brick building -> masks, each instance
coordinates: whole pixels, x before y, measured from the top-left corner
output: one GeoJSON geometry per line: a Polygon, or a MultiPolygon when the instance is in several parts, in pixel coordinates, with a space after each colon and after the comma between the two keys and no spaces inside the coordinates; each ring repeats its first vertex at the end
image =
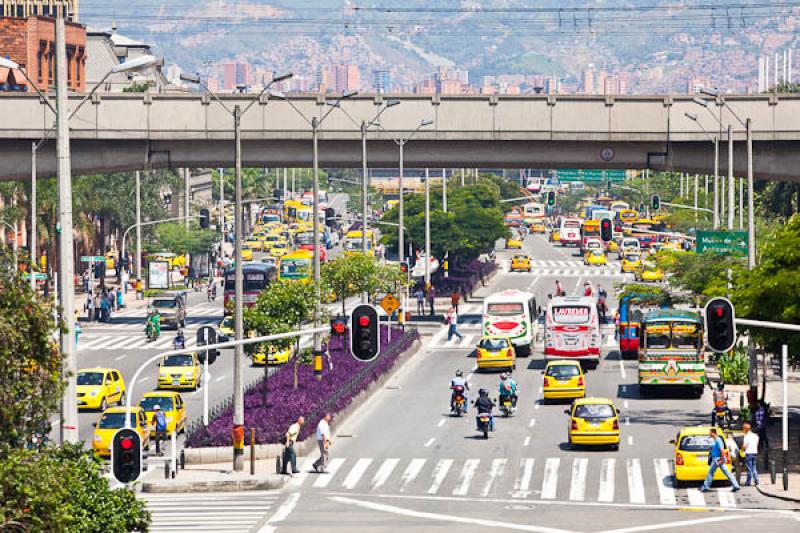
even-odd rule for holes
{"type": "MultiPolygon", "coordinates": [[[[26,18],[12,17],[0,17],[0,48],[5,56],[16,62],[25,69],[31,79],[43,90],[54,85],[56,56],[55,49],[55,19],[41,16],[30,16],[26,18]]],[[[82,92],[85,88],[86,36],[85,26],[72,22],[66,22],[67,75],[69,91],[82,92]]],[[[19,90],[23,91],[32,90],[20,73],[0,68],[0,91],[19,90]]]]}
{"type": "Polygon", "coordinates": [[[46,16],[55,17],[60,11],[66,20],[78,21],[79,0],[0,0],[0,17],[5,17],[26,18],[32,16],[46,16]]]}

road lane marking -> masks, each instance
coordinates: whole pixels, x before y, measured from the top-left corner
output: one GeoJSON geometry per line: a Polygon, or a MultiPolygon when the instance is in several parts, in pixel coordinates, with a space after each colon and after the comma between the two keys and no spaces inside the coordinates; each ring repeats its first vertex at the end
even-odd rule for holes
{"type": "Polygon", "coordinates": [[[512,497],[526,497],[530,492],[530,483],[532,479],[534,463],[535,462],[534,458],[524,458],[520,460],[521,474],[515,480],[512,492],[512,497]]]}
{"type": "Polygon", "coordinates": [[[751,517],[748,515],[743,515],[738,514],[732,515],[714,517],[694,520],[687,520],[668,523],[662,523],[630,527],[603,531],[597,533],[637,533],[646,531],[663,530],[667,530],[701,525],[714,522],[733,520],[742,520],[751,517]]]}
{"type": "Polygon", "coordinates": [[[625,425],[628,426],[630,425],[630,417],[627,417],[626,415],[625,420],[625,425]]]}
{"type": "Polygon", "coordinates": [[[420,459],[418,458],[411,461],[404,472],[401,477],[402,484],[400,488],[400,492],[404,492],[409,485],[415,480],[426,462],[426,459],[420,459]]]}
{"type": "Polygon", "coordinates": [[[530,436],[526,436],[523,443],[523,446],[529,446],[531,439],[531,437],[530,436]]]}
{"type": "Polygon", "coordinates": [[[441,486],[448,473],[454,461],[450,459],[442,459],[437,462],[433,472],[433,483],[427,491],[428,494],[436,494],[441,486]]]}
{"type": "Polygon", "coordinates": [[[285,501],[265,523],[258,531],[258,533],[273,533],[277,529],[273,524],[283,521],[290,515],[296,506],[300,497],[300,492],[294,492],[289,495],[285,501]]]}
{"type": "Polygon", "coordinates": [[[588,458],[575,458],[573,461],[569,499],[575,501],[583,501],[585,497],[586,478],[588,467],[588,458]]]}
{"type": "Polygon", "coordinates": [[[614,498],[615,468],[616,458],[606,458],[602,460],[600,478],[598,497],[598,502],[612,502],[614,498]]]}
{"type": "Polygon", "coordinates": [[[436,439],[435,438],[431,438],[425,443],[424,447],[429,447],[434,443],[436,439]]]}
{"type": "Polygon", "coordinates": [[[629,446],[635,445],[634,444],[634,439],[632,435],[629,435],[627,439],[627,442],[629,446]]]}
{"type": "Polygon", "coordinates": [[[446,420],[444,419],[442,419],[438,422],[437,427],[442,427],[446,422],[446,420]]]}
{"type": "Polygon", "coordinates": [[[640,461],[638,458],[630,458],[626,460],[629,495],[629,503],[644,504],[646,501],[640,461]]]}
{"type": "Polygon", "coordinates": [[[623,404],[625,409],[628,409],[629,407],[629,402],[628,400],[624,400],[624,404],[623,404]]]}
{"type": "Polygon", "coordinates": [[[676,499],[674,485],[674,479],[672,475],[669,460],[665,458],[654,458],[654,465],[659,495],[660,503],[666,505],[676,505],[676,499]]]}
{"type": "MultiPolygon", "coordinates": [[[[621,352],[620,351],[619,358],[619,365],[621,377],[622,379],[626,379],[626,372],[621,352]]],[[[623,385],[623,392],[625,387],[623,385]]]]}
{"type": "Polygon", "coordinates": [[[546,460],[541,494],[542,499],[555,499],[557,494],[558,470],[560,462],[560,458],[549,458],[546,460]]]}
{"type": "Polygon", "coordinates": [[[736,503],[735,498],[733,493],[729,491],[719,491],[717,493],[721,507],[736,508],[736,503]]]}
{"type": "Polygon", "coordinates": [[[453,495],[458,496],[465,496],[468,492],[470,484],[474,476],[481,459],[467,459],[465,462],[459,477],[459,484],[453,491],[453,495]]]}
{"type": "Polygon", "coordinates": [[[116,361],[120,361],[126,358],[128,356],[124,354],[119,356],[118,356],[113,359],[116,361]]]}
{"type": "Polygon", "coordinates": [[[695,488],[687,488],[687,495],[690,506],[697,507],[705,507],[705,499],[703,493],[699,489],[695,488]]]}
{"type": "Polygon", "coordinates": [[[539,402],[536,402],[534,405],[534,409],[536,410],[540,408],[540,406],[539,402]]]}
{"type": "Polygon", "coordinates": [[[332,479],[335,474],[345,462],[345,459],[341,458],[335,458],[328,463],[327,473],[323,473],[318,475],[313,484],[313,487],[320,488],[324,488],[328,486],[332,479]]]}
{"type": "Polygon", "coordinates": [[[489,477],[481,492],[481,496],[485,497],[488,496],[496,478],[501,478],[507,462],[507,458],[497,458],[492,461],[489,477]]]}
{"type": "Polygon", "coordinates": [[[347,489],[353,489],[365,472],[373,460],[369,458],[362,458],[357,461],[346,477],[342,484],[343,487],[347,489]]]}
{"type": "Polygon", "coordinates": [[[371,488],[374,490],[381,488],[388,479],[399,462],[400,458],[388,458],[383,462],[374,476],[371,482],[371,488]]]}
{"type": "Polygon", "coordinates": [[[225,377],[226,376],[221,376],[217,377],[214,381],[214,382],[218,382],[222,381],[225,377]]]}
{"type": "Polygon", "coordinates": [[[531,420],[529,422],[529,428],[533,428],[536,422],[536,420],[535,418],[531,418],[531,420]]]}

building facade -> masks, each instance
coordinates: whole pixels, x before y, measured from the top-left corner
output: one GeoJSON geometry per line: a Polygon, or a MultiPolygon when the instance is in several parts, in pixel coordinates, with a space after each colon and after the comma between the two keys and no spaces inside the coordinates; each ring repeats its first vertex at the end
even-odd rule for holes
{"type": "Polygon", "coordinates": [[[66,20],[70,20],[74,22],[78,22],[79,0],[0,0],[0,16],[5,17],[25,18],[33,16],[56,17],[60,12],[66,20]]]}

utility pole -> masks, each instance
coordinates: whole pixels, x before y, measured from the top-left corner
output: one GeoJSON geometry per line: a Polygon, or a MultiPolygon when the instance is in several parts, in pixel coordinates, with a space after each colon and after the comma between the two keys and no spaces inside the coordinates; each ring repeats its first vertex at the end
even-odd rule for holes
{"type": "Polygon", "coordinates": [[[756,245],[754,219],[754,187],[753,164],[752,135],[752,123],[750,118],[746,118],[746,125],[747,164],[748,214],[748,269],[754,269],[756,262],[756,245]]]}
{"type": "Polygon", "coordinates": [[[446,169],[442,167],[442,173],[443,195],[442,199],[443,203],[443,213],[447,213],[448,210],[447,205],[447,184],[446,169]]]}
{"type": "Polygon", "coordinates": [[[462,168],[460,170],[460,183],[461,187],[464,187],[465,185],[465,170],[466,169],[462,168]]]}
{"type": "MultiPolygon", "coordinates": [[[[235,264],[235,276],[234,325],[235,340],[240,341],[243,337],[243,277],[242,254],[243,226],[242,213],[242,165],[241,142],[241,107],[237,104],[234,108],[235,166],[235,204],[234,208],[235,246],[234,256],[235,264]]],[[[242,377],[243,349],[242,344],[236,344],[234,351],[233,387],[234,394],[233,433],[237,434],[243,430],[244,420],[244,390],[242,377]]],[[[235,471],[242,471],[244,467],[244,449],[234,446],[233,451],[233,466],[235,471]]]]}
{"type": "Polygon", "coordinates": [[[368,177],[367,154],[367,123],[363,120],[361,124],[362,148],[362,229],[362,252],[366,255],[368,251],[367,244],[367,220],[368,200],[367,196],[368,190],[368,177]]]}
{"type": "Polygon", "coordinates": [[[67,78],[67,63],[65,37],[65,24],[63,13],[59,10],[56,20],[55,36],[56,44],[57,150],[57,172],[59,203],[58,215],[60,230],[58,234],[59,248],[59,285],[61,292],[60,302],[64,329],[61,333],[61,346],[64,372],[67,376],[62,403],[61,442],[79,443],[77,396],[77,365],[75,349],[74,286],[73,222],[70,141],[67,78]]]}
{"type": "MultiPolygon", "coordinates": [[[[399,149],[399,182],[398,225],[398,260],[401,262],[405,260],[404,223],[404,147],[406,140],[401,138],[398,143],[399,149]]],[[[404,312],[407,311],[404,301],[404,312]]]]}
{"type": "Polygon", "coordinates": [[[698,197],[698,189],[699,185],[698,181],[699,179],[699,175],[695,173],[694,180],[694,201],[695,215],[695,219],[697,219],[698,197]]]}
{"type": "Polygon", "coordinates": [[[224,179],[224,171],[223,167],[218,169],[220,185],[219,192],[219,210],[220,232],[221,238],[220,253],[222,256],[223,252],[222,247],[224,242],[225,232],[224,227],[225,229],[224,201],[225,201],[224,194],[225,196],[224,179]]]}
{"type": "Polygon", "coordinates": [[[729,123],[727,131],[728,133],[728,201],[728,216],[727,221],[729,230],[734,230],[735,203],[735,188],[733,162],[733,150],[734,144],[732,127],[729,123]]]}
{"type": "Polygon", "coordinates": [[[137,225],[136,230],[136,247],[135,270],[137,281],[142,279],[142,246],[141,223],[141,180],[140,171],[135,171],[136,203],[136,212],[135,221],[137,225]]]}
{"type": "Polygon", "coordinates": [[[738,179],[739,185],[739,230],[744,230],[744,181],[743,177],[738,179]]]}
{"type": "MultiPolygon", "coordinates": [[[[313,169],[313,221],[312,225],[313,233],[313,244],[314,248],[313,259],[313,277],[315,288],[314,328],[319,328],[320,310],[320,283],[321,279],[320,258],[319,204],[319,173],[318,150],[318,133],[319,123],[317,117],[312,117],[313,169]]],[[[321,341],[320,333],[314,333],[313,338],[315,359],[322,356],[321,341]]],[[[321,374],[318,374],[318,379],[321,379],[321,374]]]]}
{"type": "Polygon", "coordinates": [[[36,167],[37,151],[37,142],[32,142],[31,189],[31,197],[30,201],[31,217],[31,231],[30,248],[31,266],[30,270],[31,276],[31,289],[34,293],[36,290],[35,266],[37,263],[37,171],[36,167]]]}
{"type": "Polygon", "coordinates": [[[184,168],[182,169],[184,180],[184,214],[185,220],[184,224],[186,229],[189,229],[189,221],[190,211],[189,207],[190,201],[190,172],[188,168],[184,168]]]}
{"type": "Polygon", "coordinates": [[[425,170],[425,259],[424,278],[426,290],[430,287],[430,224],[430,181],[429,170],[427,167],[425,170]]]}

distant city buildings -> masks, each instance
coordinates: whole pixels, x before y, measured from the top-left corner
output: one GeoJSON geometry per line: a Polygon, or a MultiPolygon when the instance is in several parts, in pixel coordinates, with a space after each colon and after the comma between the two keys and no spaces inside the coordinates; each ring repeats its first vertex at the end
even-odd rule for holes
{"type": "Polygon", "coordinates": [[[0,16],[4,17],[25,18],[34,16],[51,17],[56,17],[60,12],[65,19],[78,23],[79,0],[0,0],[0,16]]]}
{"type": "Polygon", "coordinates": [[[391,92],[390,81],[391,80],[389,71],[386,69],[374,69],[372,72],[372,87],[376,94],[385,94],[383,93],[391,92]]]}
{"type": "Polygon", "coordinates": [[[223,80],[222,86],[225,91],[233,91],[239,86],[249,86],[253,84],[252,73],[251,67],[249,63],[237,62],[227,62],[222,64],[223,80]]]}

